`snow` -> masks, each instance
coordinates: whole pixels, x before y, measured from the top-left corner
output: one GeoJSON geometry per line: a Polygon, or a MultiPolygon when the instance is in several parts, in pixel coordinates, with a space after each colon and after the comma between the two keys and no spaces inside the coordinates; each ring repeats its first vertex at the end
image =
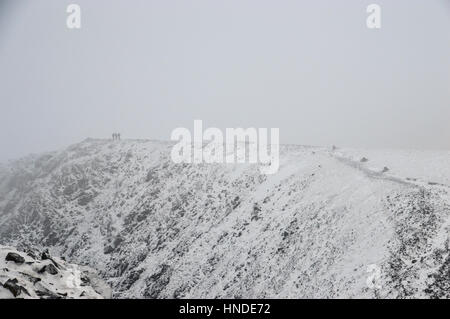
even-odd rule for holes
{"type": "Polygon", "coordinates": [[[0,244],[49,248],[52,254],[63,256],[71,262],[92,267],[112,286],[114,298],[215,298],[226,297],[263,298],[276,297],[299,298],[374,298],[449,297],[447,268],[448,261],[450,201],[448,190],[450,174],[449,152],[330,149],[319,147],[284,145],[280,147],[280,168],[277,174],[261,175],[257,164],[174,164],[170,158],[171,142],[132,140],[116,141],[89,139],[61,151],[23,159],[3,169],[0,185],[0,244]],[[369,265],[376,265],[381,270],[380,289],[371,289],[367,284],[369,265]],[[359,161],[366,156],[367,162],[359,161]]]}
{"type": "Polygon", "coordinates": [[[358,161],[363,157],[368,158],[367,166],[374,170],[379,170],[386,166],[389,168],[391,173],[402,178],[416,179],[423,182],[440,183],[450,186],[450,151],[428,150],[365,150],[343,149],[341,152],[347,157],[358,161]]]}

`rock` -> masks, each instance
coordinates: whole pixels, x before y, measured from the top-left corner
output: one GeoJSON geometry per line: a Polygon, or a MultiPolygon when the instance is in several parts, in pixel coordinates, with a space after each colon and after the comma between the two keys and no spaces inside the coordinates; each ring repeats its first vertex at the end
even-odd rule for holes
{"type": "Polygon", "coordinates": [[[62,299],[62,297],[48,290],[43,291],[39,290],[36,290],[35,292],[38,297],[45,299],[62,299]]]}
{"type": "Polygon", "coordinates": [[[34,259],[37,259],[37,255],[36,252],[30,249],[28,249],[25,251],[27,255],[28,256],[34,259]]]}
{"type": "Polygon", "coordinates": [[[89,277],[88,278],[87,274],[83,273],[80,275],[81,285],[82,286],[87,286],[91,284],[89,277]]]}
{"type": "Polygon", "coordinates": [[[31,252],[27,252],[27,256],[28,256],[34,259],[38,259],[36,258],[38,257],[31,252]]]}
{"type": "Polygon", "coordinates": [[[117,236],[114,240],[113,245],[114,247],[118,247],[123,241],[124,240],[121,236],[117,236]]]}
{"type": "Polygon", "coordinates": [[[17,284],[18,282],[19,281],[15,278],[13,279],[8,279],[3,285],[3,287],[9,290],[14,296],[15,297],[19,296],[22,292],[26,293],[28,296],[30,295],[27,290],[23,287],[17,284]]]}
{"type": "Polygon", "coordinates": [[[54,275],[58,274],[58,271],[56,267],[52,264],[47,264],[49,265],[46,265],[39,270],[38,273],[42,273],[46,272],[52,275],[54,275]]]}
{"type": "Polygon", "coordinates": [[[47,249],[43,251],[41,255],[41,259],[44,260],[50,259],[50,254],[48,250],[49,249],[47,249]]]}
{"type": "Polygon", "coordinates": [[[113,252],[114,250],[114,248],[110,245],[109,245],[105,247],[104,250],[104,254],[109,254],[113,252]]]}
{"type": "Polygon", "coordinates": [[[364,157],[360,159],[360,162],[364,162],[362,163],[367,162],[368,162],[368,159],[365,157],[364,157]]]}
{"type": "Polygon", "coordinates": [[[6,257],[5,260],[8,261],[13,261],[18,264],[23,264],[25,261],[24,257],[16,253],[10,252],[9,252],[6,257]]]}
{"type": "Polygon", "coordinates": [[[12,247],[0,245],[0,298],[9,298],[32,299],[40,298],[49,299],[75,298],[84,292],[84,298],[111,298],[109,286],[98,275],[96,271],[86,266],[81,266],[68,263],[57,258],[50,257],[47,250],[42,254],[43,260],[40,259],[42,253],[37,253],[38,259],[31,259],[31,256],[26,256],[24,250],[18,250],[12,247]],[[18,256],[28,261],[21,264],[5,260],[20,260],[18,256]],[[34,262],[33,266],[26,264],[29,260],[34,262]],[[54,259],[57,260],[60,266],[56,267],[54,259]]]}

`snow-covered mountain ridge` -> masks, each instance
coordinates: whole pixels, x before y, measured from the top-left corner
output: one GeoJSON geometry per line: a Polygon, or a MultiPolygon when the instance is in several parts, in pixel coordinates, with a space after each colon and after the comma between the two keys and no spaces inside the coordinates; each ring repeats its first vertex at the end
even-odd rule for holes
{"type": "Polygon", "coordinates": [[[117,141],[88,139],[63,151],[25,158],[0,167],[0,244],[21,247],[49,248],[51,253],[62,256],[71,262],[88,265],[98,270],[113,288],[113,297],[166,298],[201,297],[263,298],[268,297],[307,298],[366,297],[395,298],[422,297],[450,297],[449,233],[450,225],[450,199],[448,178],[450,174],[450,153],[440,154],[438,162],[434,153],[416,158],[414,152],[399,156],[394,151],[373,161],[364,151],[346,150],[284,145],[280,149],[280,169],[276,175],[261,175],[256,164],[174,164],[170,158],[171,142],[129,140],[117,141]]]}

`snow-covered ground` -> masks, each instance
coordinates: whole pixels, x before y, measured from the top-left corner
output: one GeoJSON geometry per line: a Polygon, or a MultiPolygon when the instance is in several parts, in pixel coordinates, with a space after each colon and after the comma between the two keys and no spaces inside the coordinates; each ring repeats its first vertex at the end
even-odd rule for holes
{"type": "Polygon", "coordinates": [[[368,159],[366,166],[374,170],[380,170],[385,166],[389,168],[391,173],[396,175],[405,179],[412,179],[426,183],[438,183],[450,186],[450,151],[426,150],[370,150],[342,149],[344,150],[337,150],[347,157],[357,161],[364,157],[368,159]]]}
{"type": "Polygon", "coordinates": [[[89,139],[59,152],[30,157],[11,163],[0,172],[0,244],[46,248],[72,262],[88,265],[98,270],[113,288],[113,297],[157,298],[216,297],[244,297],[333,298],[354,297],[371,298],[450,297],[449,270],[450,164],[448,152],[333,150],[325,148],[287,145],[280,147],[280,171],[273,175],[260,175],[257,165],[241,164],[174,164],[170,158],[171,142],[134,140],[114,141],[89,139]]]}

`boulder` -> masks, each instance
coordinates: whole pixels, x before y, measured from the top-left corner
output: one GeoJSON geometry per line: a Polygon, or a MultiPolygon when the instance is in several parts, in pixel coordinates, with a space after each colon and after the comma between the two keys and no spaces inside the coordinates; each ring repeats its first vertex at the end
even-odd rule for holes
{"type": "Polygon", "coordinates": [[[26,293],[29,297],[29,294],[27,290],[23,287],[17,284],[18,282],[19,281],[15,278],[13,279],[8,279],[3,285],[3,287],[9,290],[14,296],[15,297],[19,296],[22,292],[26,293]]]}
{"type": "Polygon", "coordinates": [[[44,260],[50,259],[50,254],[48,250],[49,249],[47,249],[43,251],[41,255],[41,259],[44,260]]]}
{"type": "Polygon", "coordinates": [[[18,254],[13,252],[9,252],[6,257],[5,260],[8,261],[13,261],[18,264],[22,264],[25,262],[25,258],[18,254]]]}
{"type": "Polygon", "coordinates": [[[108,246],[104,247],[104,254],[111,254],[114,250],[114,248],[110,245],[106,245],[108,246]]]}

